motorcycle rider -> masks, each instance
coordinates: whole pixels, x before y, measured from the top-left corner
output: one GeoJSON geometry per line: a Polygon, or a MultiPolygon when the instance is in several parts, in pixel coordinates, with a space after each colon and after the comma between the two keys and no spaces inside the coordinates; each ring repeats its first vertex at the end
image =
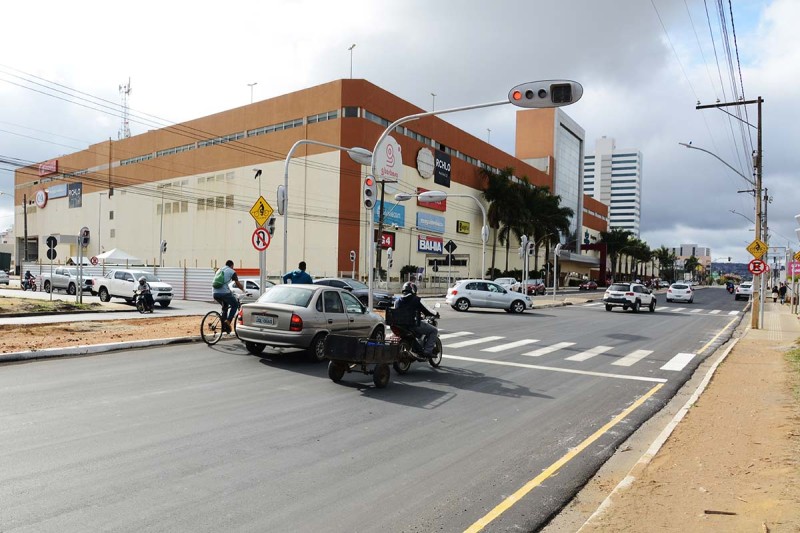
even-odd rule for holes
{"type": "Polygon", "coordinates": [[[151,289],[144,276],[139,278],[139,285],[138,289],[144,299],[147,309],[152,312],[154,308],[154,300],[151,291],[151,289]]]}
{"type": "Polygon", "coordinates": [[[30,271],[31,270],[27,270],[24,276],[23,283],[23,290],[27,290],[32,287],[31,286],[31,280],[35,278],[34,277],[30,271]]]}
{"type": "Polygon", "coordinates": [[[421,320],[421,316],[434,316],[439,319],[439,314],[431,312],[422,302],[417,295],[417,288],[415,284],[411,282],[405,282],[401,289],[402,297],[397,300],[395,307],[401,316],[411,317],[410,322],[406,327],[415,334],[415,336],[425,335],[425,343],[423,347],[423,356],[430,359],[433,355],[433,351],[438,335],[438,329],[425,321],[421,320]]]}

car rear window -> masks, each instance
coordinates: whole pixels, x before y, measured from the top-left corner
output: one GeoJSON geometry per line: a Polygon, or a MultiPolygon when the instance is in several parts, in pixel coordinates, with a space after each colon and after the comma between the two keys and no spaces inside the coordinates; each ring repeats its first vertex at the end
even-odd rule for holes
{"type": "Polygon", "coordinates": [[[614,291],[629,291],[630,289],[630,285],[628,284],[612,284],[609,288],[609,290],[614,291]]]}
{"type": "Polygon", "coordinates": [[[672,285],[672,288],[677,289],[684,290],[690,288],[686,285],[682,284],[676,284],[672,285]]]}
{"type": "Polygon", "coordinates": [[[257,299],[259,303],[275,303],[291,305],[301,307],[307,307],[315,291],[314,289],[295,287],[288,285],[279,285],[272,288],[257,299]]]}

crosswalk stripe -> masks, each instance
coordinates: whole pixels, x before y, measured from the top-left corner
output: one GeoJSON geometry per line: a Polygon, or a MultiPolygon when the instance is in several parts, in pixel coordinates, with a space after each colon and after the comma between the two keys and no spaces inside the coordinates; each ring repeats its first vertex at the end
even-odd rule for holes
{"type": "Polygon", "coordinates": [[[702,309],[695,309],[690,312],[692,313],[699,313],[704,310],[702,309]]]}
{"type": "Polygon", "coordinates": [[[461,331],[457,332],[455,332],[444,334],[440,334],[439,336],[440,340],[441,340],[468,335],[472,334],[471,332],[461,331]]]}
{"type": "Polygon", "coordinates": [[[718,314],[722,311],[720,310],[717,309],[710,311],[709,315],[710,314],[718,314]]]}
{"type": "Polygon", "coordinates": [[[731,315],[735,315],[739,314],[739,311],[731,311],[727,314],[731,315]]]}
{"type": "Polygon", "coordinates": [[[523,355],[535,357],[542,356],[573,345],[576,343],[572,342],[561,342],[550,346],[545,347],[522,354],[523,355]]]}
{"type": "Polygon", "coordinates": [[[482,351],[489,352],[498,352],[515,348],[538,342],[538,339],[524,339],[521,340],[488,348],[483,349],[482,351]]]}
{"type": "Polygon", "coordinates": [[[612,363],[612,365],[621,366],[631,366],[645,357],[649,355],[654,352],[651,350],[636,350],[622,358],[612,363]]]}
{"type": "Polygon", "coordinates": [[[692,353],[678,353],[664,365],[661,368],[661,370],[678,371],[682,370],[691,360],[696,354],[692,353]]]}
{"type": "Polygon", "coordinates": [[[595,302],[593,303],[589,303],[584,305],[584,306],[589,307],[595,306],[599,306],[603,305],[603,302],[595,302]]]}
{"type": "Polygon", "coordinates": [[[677,307],[679,308],[674,308],[670,310],[673,312],[677,312],[682,311],[686,309],[685,307],[677,307]]]}
{"type": "Polygon", "coordinates": [[[598,346],[571,356],[566,358],[566,360],[577,361],[584,361],[595,356],[611,350],[614,347],[604,346],[598,346]]]}
{"type": "Polygon", "coordinates": [[[488,336],[490,337],[485,337],[458,342],[457,343],[444,345],[444,347],[453,348],[458,348],[489,342],[505,338],[501,336],[488,336]]]}

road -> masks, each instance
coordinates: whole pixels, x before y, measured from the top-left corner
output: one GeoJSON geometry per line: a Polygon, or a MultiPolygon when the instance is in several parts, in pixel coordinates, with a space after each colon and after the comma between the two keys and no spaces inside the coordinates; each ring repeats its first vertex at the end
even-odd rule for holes
{"type": "Polygon", "coordinates": [[[463,314],[443,307],[441,324],[445,357],[438,371],[420,363],[404,376],[394,374],[388,389],[375,389],[369,376],[349,373],[339,385],[328,380],[325,368],[290,354],[266,353],[262,358],[250,356],[236,340],[211,347],[193,344],[3,366],[0,376],[0,502],[0,530],[5,531],[277,531],[463,531],[488,522],[487,531],[536,530],[555,514],[633,431],[661,407],[739,320],[744,306],[720,289],[698,290],[694,304],[664,304],[662,293],[656,313],[607,312],[598,304],[532,310],[521,315],[475,310],[463,314]]]}

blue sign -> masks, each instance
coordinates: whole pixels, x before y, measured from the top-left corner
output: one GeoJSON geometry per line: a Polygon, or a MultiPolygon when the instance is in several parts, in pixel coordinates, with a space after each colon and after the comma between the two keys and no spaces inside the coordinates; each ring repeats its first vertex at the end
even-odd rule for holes
{"type": "Polygon", "coordinates": [[[445,233],[445,217],[423,212],[417,212],[416,227],[422,230],[437,233],[445,233]]]}
{"type": "Polygon", "coordinates": [[[48,195],[49,199],[53,199],[57,198],[66,197],[67,195],[67,186],[66,182],[61,184],[55,185],[48,187],[48,195]]]}
{"type": "MultiPolygon", "coordinates": [[[[384,209],[384,225],[395,225],[399,227],[405,227],[405,206],[395,203],[386,202],[384,209]]],[[[379,200],[373,209],[374,222],[379,223],[381,203],[379,200]]]]}

